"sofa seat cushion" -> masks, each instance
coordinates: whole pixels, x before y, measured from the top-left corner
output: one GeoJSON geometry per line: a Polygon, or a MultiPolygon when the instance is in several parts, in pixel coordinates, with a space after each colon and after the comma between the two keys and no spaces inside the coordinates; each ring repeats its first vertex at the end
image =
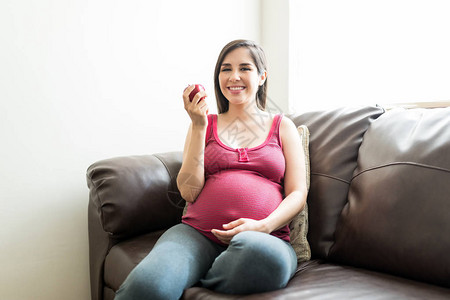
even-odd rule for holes
{"type": "Polygon", "coordinates": [[[450,299],[450,289],[397,277],[390,275],[347,266],[338,265],[326,263],[318,260],[311,260],[300,265],[294,277],[285,289],[267,293],[250,295],[239,297],[228,295],[218,294],[204,288],[194,287],[185,291],[182,299],[200,299],[204,300],[237,299],[259,300],[270,299],[306,299],[310,300],[339,299],[450,299]]]}
{"type": "Polygon", "coordinates": [[[115,291],[119,288],[133,268],[144,258],[146,257],[164,231],[165,230],[161,230],[129,239],[118,244],[112,247],[105,260],[104,271],[104,276],[105,286],[115,291]]]}
{"type": "MultiPolygon", "coordinates": [[[[326,263],[320,260],[312,260],[300,264],[294,277],[285,289],[267,293],[243,296],[238,298],[253,300],[260,299],[381,299],[450,299],[450,289],[380,273],[357,268],[326,263]]],[[[105,289],[110,293],[105,293],[105,299],[113,299],[114,292],[118,289],[131,271],[151,250],[163,231],[159,231],[139,236],[120,243],[114,246],[109,253],[105,261],[105,289]]],[[[182,299],[236,299],[236,296],[220,294],[203,288],[194,287],[185,291],[182,299]]]]}

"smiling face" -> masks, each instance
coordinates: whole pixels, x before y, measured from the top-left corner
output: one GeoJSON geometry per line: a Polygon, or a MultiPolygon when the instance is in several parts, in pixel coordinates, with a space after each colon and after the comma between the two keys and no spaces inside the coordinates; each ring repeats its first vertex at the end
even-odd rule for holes
{"type": "Polygon", "coordinates": [[[264,82],[266,78],[266,73],[263,69],[260,75],[259,73],[249,49],[245,47],[239,47],[229,52],[225,57],[220,67],[220,70],[218,78],[220,89],[224,97],[228,100],[230,104],[245,104],[256,99],[256,94],[259,88],[264,82]]]}

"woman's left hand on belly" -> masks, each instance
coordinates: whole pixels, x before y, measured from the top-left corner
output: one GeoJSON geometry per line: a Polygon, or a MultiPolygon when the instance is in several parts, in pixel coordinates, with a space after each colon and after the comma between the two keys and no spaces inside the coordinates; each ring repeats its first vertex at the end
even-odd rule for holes
{"type": "Polygon", "coordinates": [[[224,230],[212,229],[211,231],[221,242],[225,244],[229,244],[231,240],[234,236],[240,232],[247,231],[256,231],[268,233],[262,221],[246,218],[241,218],[223,225],[224,230]]]}

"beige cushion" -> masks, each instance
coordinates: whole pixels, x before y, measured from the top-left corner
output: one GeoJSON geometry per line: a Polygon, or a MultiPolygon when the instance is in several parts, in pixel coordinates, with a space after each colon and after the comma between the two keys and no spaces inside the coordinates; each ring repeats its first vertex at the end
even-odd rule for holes
{"type": "MultiPolygon", "coordinates": [[[[297,256],[298,262],[306,261],[310,259],[311,255],[310,247],[307,239],[308,227],[308,208],[306,203],[304,209],[291,221],[290,226],[290,238],[291,244],[295,251],[297,256]]],[[[300,136],[305,156],[306,181],[308,190],[310,185],[310,174],[309,151],[309,131],[306,125],[301,125],[297,128],[300,136]]]]}

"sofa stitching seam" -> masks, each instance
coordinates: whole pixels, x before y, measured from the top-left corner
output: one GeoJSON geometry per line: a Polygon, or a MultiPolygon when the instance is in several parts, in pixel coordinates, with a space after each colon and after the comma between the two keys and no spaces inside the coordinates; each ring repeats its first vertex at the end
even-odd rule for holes
{"type": "Polygon", "coordinates": [[[351,184],[349,183],[351,182],[344,179],[330,175],[321,173],[311,172],[310,175],[312,175],[326,177],[340,181],[347,184],[351,184]]]}
{"type": "Polygon", "coordinates": [[[363,170],[352,177],[351,181],[352,181],[357,177],[367,172],[391,166],[407,165],[412,166],[420,167],[450,173],[450,170],[445,168],[430,165],[419,163],[414,162],[410,162],[404,161],[406,162],[394,162],[381,165],[373,167],[363,170]]]}
{"type": "MultiPolygon", "coordinates": [[[[153,156],[157,158],[164,166],[168,174],[170,179],[172,179],[172,175],[169,169],[169,168],[163,159],[157,154],[153,154],[153,156]]],[[[173,189],[173,186],[172,187],[173,189]]]]}

